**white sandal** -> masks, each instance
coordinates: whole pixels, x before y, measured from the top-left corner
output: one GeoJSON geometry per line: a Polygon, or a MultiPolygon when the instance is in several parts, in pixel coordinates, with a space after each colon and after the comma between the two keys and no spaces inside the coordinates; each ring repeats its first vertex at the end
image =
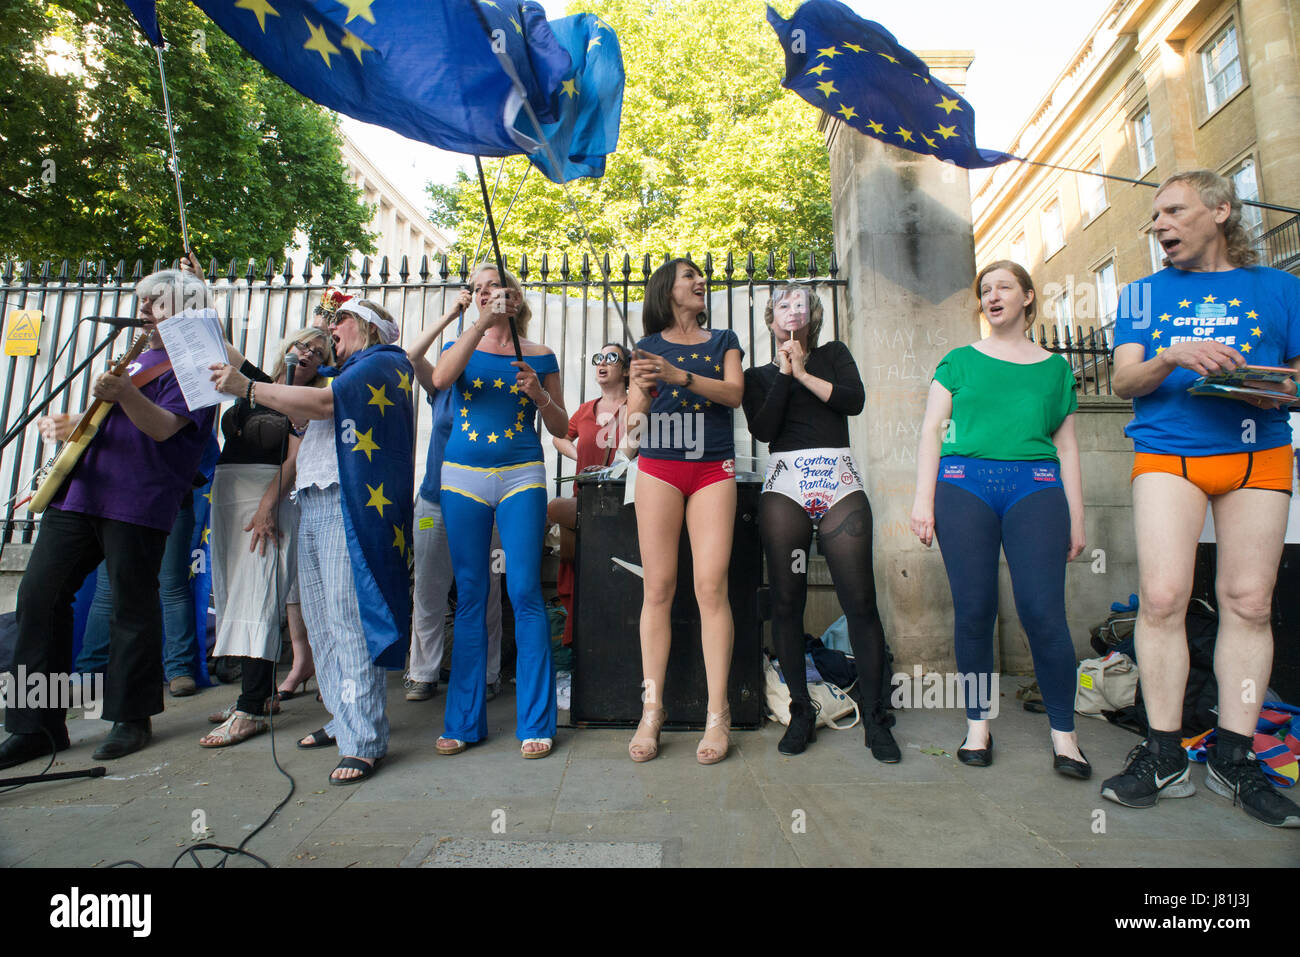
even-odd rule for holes
{"type": "Polygon", "coordinates": [[[521,754],[526,759],[538,759],[546,757],[550,754],[553,747],[553,738],[529,738],[521,742],[521,754]],[[529,744],[545,744],[545,749],[530,751],[524,750],[524,746],[529,744]]]}
{"type": "Polygon", "coordinates": [[[200,740],[199,745],[204,748],[219,748],[235,745],[267,731],[269,727],[268,722],[261,717],[239,710],[233,710],[229,718],[200,740]],[[251,729],[241,733],[234,733],[233,726],[237,720],[249,721],[252,725],[251,729]],[[205,738],[211,738],[215,739],[213,743],[204,743],[205,738]]]}

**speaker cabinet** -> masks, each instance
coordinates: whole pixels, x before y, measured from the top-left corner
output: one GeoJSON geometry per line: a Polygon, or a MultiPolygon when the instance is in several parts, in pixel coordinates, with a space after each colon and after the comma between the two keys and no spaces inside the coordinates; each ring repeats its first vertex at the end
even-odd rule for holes
{"type": "MultiPolygon", "coordinates": [[[[575,572],[571,721],[580,726],[636,726],[642,712],[639,625],[643,593],[642,580],[635,570],[642,566],[634,505],[623,506],[625,483],[580,475],[577,481],[578,518],[575,572]]],[[[729,678],[729,698],[733,728],[758,728],[765,718],[759,601],[762,555],[757,522],[761,482],[758,476],[739,476],[728,593],[736,632],[729,678]]],[[[668,728],[703,728],[707,709],[707,689],[688,535],[683,522],[678,559],[678,583],[671,613],[672,639],[664,692],[668,728]]]]}
{"type": "MultiPolygon", "coordinates": [[[[1273,662],[1269,684],[1285,702],[1294,704],[1300,700],[1300,611],[1300,544],[1284,544],[1272,601],[1271,624],[1273,636],[1273,662]]],[[[1219,604],[1216,592],[1217,545],[1210,543],[1198,543],[1192,597],[1205,599],[1216,610],[1219,604]]]]}

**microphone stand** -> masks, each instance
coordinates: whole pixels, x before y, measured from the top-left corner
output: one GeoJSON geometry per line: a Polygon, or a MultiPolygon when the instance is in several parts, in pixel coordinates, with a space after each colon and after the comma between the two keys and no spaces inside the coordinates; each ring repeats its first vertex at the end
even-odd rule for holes
{"type": "Polygon", "coordinates": [[[96,778],[105,776],[107,770],[104,765],[98,765],[81,771],[60,772],[41,775],[31,775],[0,779],[0,789],[11,787],[16,787],[34,783],[83,778],[96,778]]]}
{"type": "Polygon", "coordinates": [[[0,442],[0,452],[16,438],[21,435],[30,422],[40,415],[47,404],[70,386],[98,355],[110,346],[122,329],[116,327],[82,362],[77,365],[63,382],[56,388],[35,408],[30,411],[17,423],[9,431],[0,442]]]}

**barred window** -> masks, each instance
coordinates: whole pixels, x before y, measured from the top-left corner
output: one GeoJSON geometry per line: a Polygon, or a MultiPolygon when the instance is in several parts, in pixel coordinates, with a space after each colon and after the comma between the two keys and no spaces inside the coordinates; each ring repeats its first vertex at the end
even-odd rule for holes
{"type": "Polygon", "coordinates": [[[1059,200],[1054,198],[1042,211],[1041,218],[1045,260],[1062,248],[1065,244],[1061,211],[1059,200]]]}
{"type": "Polygon", "coordinates": [[[1103,212],[1107,206],[1107,201],[1104,178],[1100,174],[1104,173],[1103,163],[1099,154],[1084,168],[1088,171],[1078,176],[1081,209],[1086,220],[1090,222],[1103,212]]]}
{"type": "Polygon", "coordinates": [[[1234,23],[1229,22],[1201,52],[1201,58],[1205,82],[1208,111],[1213,112],[1244,84],[1234,23]]]}
{"type": "Polygon", "coordinates": [[[1148,106],[1134,120],[1134,128],[1137,147],[1139,172],[1144,174],[1155,166],[1155,153],[1150,110],[1148,106]]]}

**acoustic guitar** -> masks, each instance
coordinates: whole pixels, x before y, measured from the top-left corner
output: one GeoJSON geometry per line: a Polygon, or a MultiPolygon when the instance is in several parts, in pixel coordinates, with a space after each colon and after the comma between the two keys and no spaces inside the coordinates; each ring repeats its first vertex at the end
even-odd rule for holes
{"type": "MultiPolygon", "coordinates": [[[[98,432],[101,425],[115,404],[97,398],[85,412],[77,426],[53,458],[36,477],[37,487],[27,506],[29,513],[40,514],[45,510],[98,432]]],[[[115,375],[124,375],[130,364],[149,346],[150,335],[140,334],[132,344],[126,355],[117,362],[111,371],[115,375]]]]}

